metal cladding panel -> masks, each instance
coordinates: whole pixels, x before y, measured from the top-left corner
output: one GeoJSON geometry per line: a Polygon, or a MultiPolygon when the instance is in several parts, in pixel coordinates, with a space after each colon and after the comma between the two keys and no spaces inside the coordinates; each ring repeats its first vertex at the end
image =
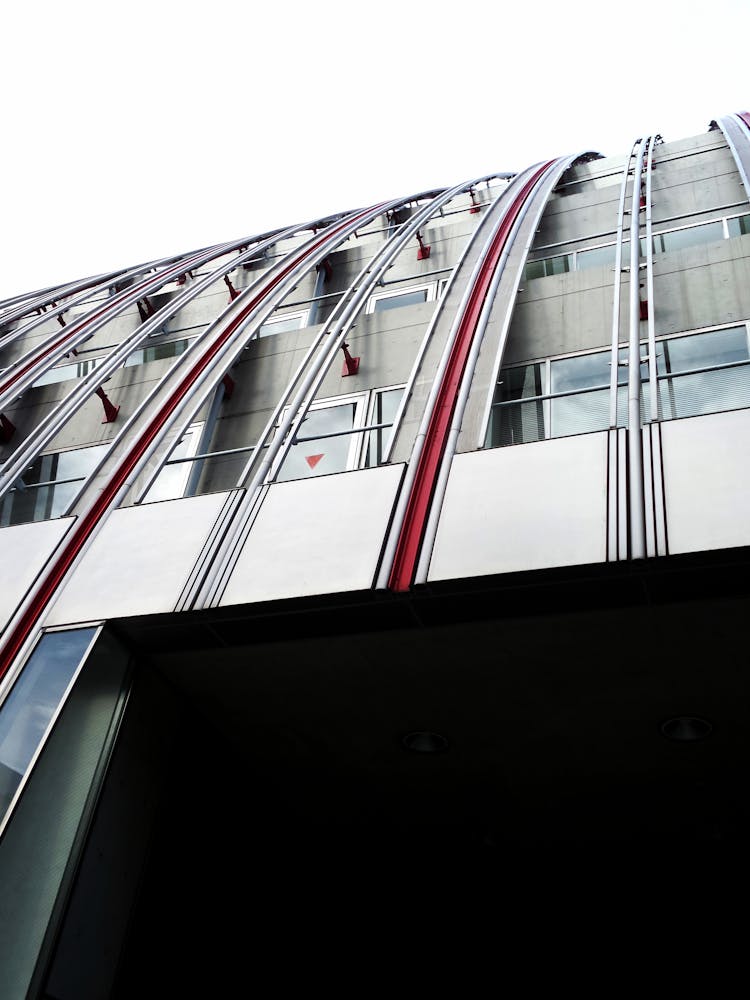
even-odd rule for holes
{"type": "Polygon", "coordinates": [[[597,433],[454,456],[430,565],[428,582],[561,566],[602,562],[606,559],[606,527],[607,433],[597,433]]]}
{"type": "Polygon", "coordinates": [[[50,625],[172,611],[226,499],[226,492],[116,509],[90,545],[49,613],[46,624],[50,625]]]}
{"type": "Polygon", "coordinates": [[[38,574],[47,562],[55,548],[73,522],[74,518],[62,518],[53,520],[6,527],[0,530],[0,630],[4,628],[38,574]]]}
{"type": "Polygon", "coordinates": [[[674,554],[748,545],[750,541],[750,520],[748,516],[748,503],[750,499],[750,466],[747,461],[750,445],[750,410],[746,409],[663,422],[661,426],[664,481],[669,552],[674,554]]]}
{"type": "Polygon", "coordinates": [[[268,491],[221,600],[221,606],[243,603],[367,589],[372,586],[382,546],[404,467],[393,465],[309,479],[273,484],[268,491]]]}

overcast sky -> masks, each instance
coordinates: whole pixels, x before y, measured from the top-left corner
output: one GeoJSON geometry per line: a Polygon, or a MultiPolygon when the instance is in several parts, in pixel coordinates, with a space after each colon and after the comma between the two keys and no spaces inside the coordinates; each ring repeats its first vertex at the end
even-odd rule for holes
{"type": "Polygon", "coordinates": [[[499,171],[514,171],[551,157],[590,149],[608,155],[627,152],[636,137],[658,131],[666,141],[705,132],[711,119],[750,108],[750,83],[744,55],[750,18],[750,0],[656,0],[605,4],[598,0],[521,2],[517,9],[499,2],[459,3],[379,0],[367,5],[327,0],[272,0],[262,6],[233,0],[130,0],[125,4],[39,1],[7,5],[3,14],[2,101],[2,248],[0,298],[177,253],[499,171]]]}

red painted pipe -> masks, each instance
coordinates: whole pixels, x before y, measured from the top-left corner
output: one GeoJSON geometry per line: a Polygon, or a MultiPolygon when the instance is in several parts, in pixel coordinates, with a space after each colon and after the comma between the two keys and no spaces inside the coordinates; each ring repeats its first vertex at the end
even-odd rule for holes
{"type": "Polygon", "coordinates": [[[750,113],[745,111],[738,113],[738,117],[743,121],[746,126],[750,129],[750,113]]]}
{"type": "Polygon", "coordinates": [[[424,444],[418,460],[417,467],[397,545],[388,585],[389,589],[398,592],[408,591],[412,583],[428,513],[466,363],[479,319],[498,262],[520,210],[540,178],[556,160],[551,160],[538,169],[517,195],[498,230],[487,253],[466,305],[429,422],[424,444]]]}

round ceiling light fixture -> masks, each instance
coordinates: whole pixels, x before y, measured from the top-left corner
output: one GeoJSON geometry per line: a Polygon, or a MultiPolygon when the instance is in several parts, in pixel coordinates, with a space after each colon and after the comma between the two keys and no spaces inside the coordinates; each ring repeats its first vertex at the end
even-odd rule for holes
{"type": "Polygon", "coordinates": [[[443,752],[448,749],[448,740],[443,736],[437,733],[430,731],[414,731],[404,736],[402,741],[405,748],[411,752],[422,753],[432,753],[443,752]]]}
{"type": "Polygon", "coordinates": [[[706,719],[694,716],[679,716],[666,720],[661,726],[661,731],[664,736],[672,741],[685,742],[695,742],[703,739],[711,734],[713,727],[706,719]]]}

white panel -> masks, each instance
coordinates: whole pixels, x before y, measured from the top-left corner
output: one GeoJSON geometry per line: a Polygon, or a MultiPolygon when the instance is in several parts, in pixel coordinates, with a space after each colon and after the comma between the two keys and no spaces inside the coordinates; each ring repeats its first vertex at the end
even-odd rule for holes
{"type": "Polygon", "coordinates": [[[371,588],[403,468],[397,465],[274,484],[268,491],[221,601],[225,605],[371,588]]]}
{"type": "Polygon", "coordinates": [[[750,520],[748,513],[750,498],[750,410],[728,412],[663,422],[661,426],[669,553],[699,551],[750,544],[750,520]]]}
{"type": "Polygon", "coordinates": [[[606,553],[607,433],[597,433],[455,456],[451,470],[428,579],[440,580],[605,561],[606,553]]]}
{"type": "Polygon", "coordinates": [[[81,621],[172,611],[228,494],[216,493],[114,510],[94,540],[51,610],[46,624],[64,624],[81,621]]]}
{"type": "Polygon", "coordinates": [[[53,520],[0,528],[0,629],[3,629],[60,540],[73,522],[74,518],[62,518],[53,520]]]}

